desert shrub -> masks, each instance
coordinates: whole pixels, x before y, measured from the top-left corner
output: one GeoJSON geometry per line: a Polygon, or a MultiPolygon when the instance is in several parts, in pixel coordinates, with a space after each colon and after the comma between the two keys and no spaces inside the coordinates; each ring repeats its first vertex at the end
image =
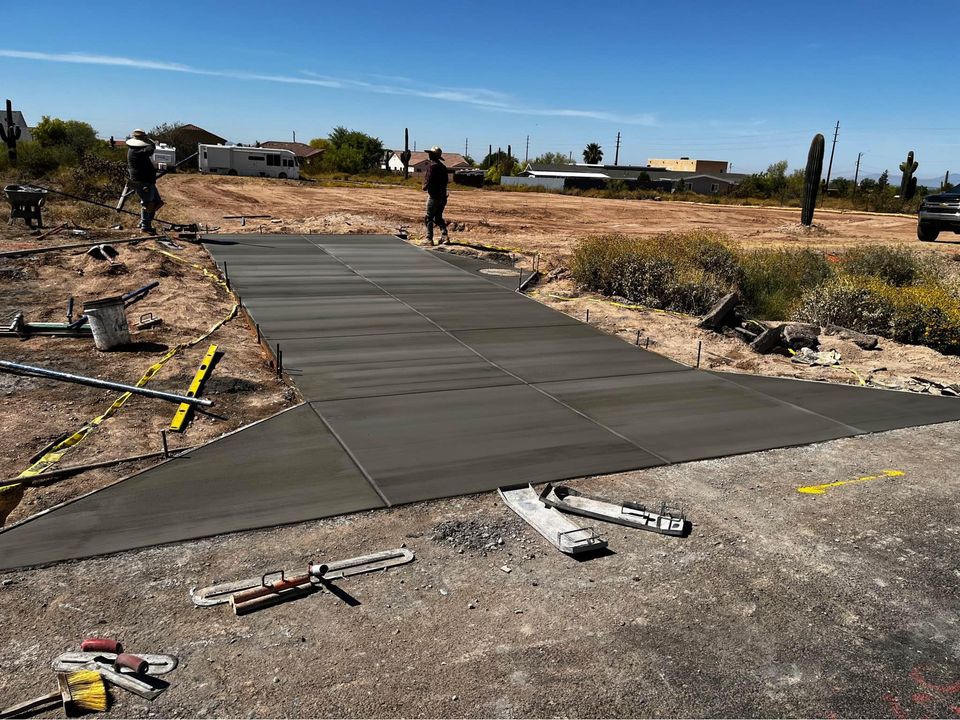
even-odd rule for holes
{"type": "Polygon", "coordinates": [[[42,178],[55,170],[62,165],[75,161],[75,156],[69,148],[63,147],[43,147],[39,143],[31,141],[18,144],[17,149],[18,161],[15,170],[19,181],[25,181],[42,178]]]}
{"type": "Polygon", "coordinates": [[[890,285],[901,287],[913,284],[925,278],[929,279],[932,270],[931,263],[922,259],[918,255],[903,247],[890,248],[892,247],[873,246],[851,249],[842,255],[842,269],[848,274],[858,276],[867,276],[877,278],[890,285]]]}
{"type": "Polygon", "coordinates": [[[741,270],[740,291],[748,313],[755,317],[774,320],[786,319],[805,291],[818,286],[833,276],[833,270],[823,253],[809,249],[762,249],[740,253],[741,270]]]}
{"type": "Polygon", "coordinates": [[[571,264],[572,275],[581,286],[609,295],[621,296],[632,302],[659,308],[695,314],[702,314],[739,280],[739,268],[734,251],[730,248],[722,234],[704,230],[678,234],[663,234],[648,238],[636,238],[618,235],[593,237],[583,240],[575,249],[571,264]]]}
{"type": "Polygon", "coordinates": [[[903,343],[924,345],[947,354],[960,354],[960,299],[942,284],[930,282],[904,287],[889,284],[877,278],[849,275],[844,275],[805,293],[798,304],[795,314],[796,319],[823,325],[832,323],[867,333],[880,335],[903,343]]]}

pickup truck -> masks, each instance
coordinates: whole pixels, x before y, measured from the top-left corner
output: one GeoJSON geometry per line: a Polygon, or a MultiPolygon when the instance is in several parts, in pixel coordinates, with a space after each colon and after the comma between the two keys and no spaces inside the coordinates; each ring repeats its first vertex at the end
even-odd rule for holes
{"type": "Polygon", "coordinates": [[[935,241],[941,231],[949,231],[955,233],[960,233],[960,184],[952,189],[937,194],[924,197],[919,207],[917,235],[920,241],[935,241]]]}

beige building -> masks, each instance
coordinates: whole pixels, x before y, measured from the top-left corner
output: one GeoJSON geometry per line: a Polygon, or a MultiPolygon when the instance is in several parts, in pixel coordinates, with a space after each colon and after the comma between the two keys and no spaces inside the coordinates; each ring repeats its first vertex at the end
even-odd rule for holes
{"type": "Polygon", "coordinates": [[[705,160],[699,160],[686,157],[682,157],[678,159],[663,159],[653,158],[649,159],[647,164],[651,167],[660,168],[670,171],[704,173],[727,173],[729,164],[727,161],[705,160]]]}

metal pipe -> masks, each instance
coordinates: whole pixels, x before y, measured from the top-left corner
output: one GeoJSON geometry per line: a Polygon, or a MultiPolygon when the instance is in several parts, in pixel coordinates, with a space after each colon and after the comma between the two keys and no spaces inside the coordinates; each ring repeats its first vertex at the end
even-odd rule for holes
{"type": "Polygon", "coordinates": [[[149,293],[149,291],[159,286],[159,281],[154,281],[138,289],[123,295],[122,298],[127,305],[130,305],[142,299],[149,293]]]}
{"type": "Polygon", "coordinates": [[[114,390],[122,391],[177,403],[187,403],[192,405],[213,406],[213,401],[207,399],[197,398],[180,395],[78,375],[51,370],[39,367],[19,364],[4,360],[0,360],[0,371],[9,372],[14,374],[29,375],[114,390]]]}
{"type": "MultiPolygon", "coordinates": [[[[128,462],[134,462],[163,456],[163,450],[149,453],[79,465],[67,466],[35,475],[28,478],[12,478],[5,480],[0,480],[0,485],[21,483],[29,486],[47,484],[43,481],[50,481],[87,471],[93,469],[108,467],[128,462]]],[[[168,454],[173,457],[191,450],[196,449],[192,446],[174,448],[168,454]]]]}

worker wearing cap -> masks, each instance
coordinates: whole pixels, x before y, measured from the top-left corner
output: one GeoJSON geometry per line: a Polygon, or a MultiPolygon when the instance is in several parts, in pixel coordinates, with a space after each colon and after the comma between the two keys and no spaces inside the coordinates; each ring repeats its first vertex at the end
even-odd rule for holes
{"type": "Polygon", "coordinates": [[[426,152],[430,160],[424,175],[423,190],[428,193],[425,218],[426,234],[426,242],[433,246],[433,234],[434,224],[441,228],[441,238],[437,244],[449,243],[447,227],[443,214],[447,201],[448,170],[442,161],[442,152],[439,147],[435,146],[426,152]]]}
{"type": "Polygon", "coordinates": [[[141,218],[140,227],[145,233],[154,234],[153,221],[155,214],[164,204],[156,188],[157,173],[152,158],[155,148],[155,144],[142,129],[135,129],[131,137],[126,140],[128,151],[127,157],[129,182],[139,197],[141,204],[141,218]]]}

